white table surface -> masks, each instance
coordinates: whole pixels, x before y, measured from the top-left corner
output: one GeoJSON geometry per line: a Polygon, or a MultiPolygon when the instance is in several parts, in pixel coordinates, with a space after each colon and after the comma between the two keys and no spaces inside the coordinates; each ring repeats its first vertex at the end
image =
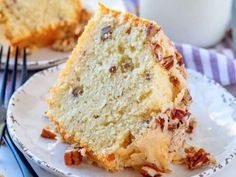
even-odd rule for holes
{"type": "MultiPolygon", "coordinates": [[[[0,176],[9,177],[21,177],[21,174],[18,166],[9,150],[6,146],[2,146],[0,149],[0,176]]],[[[231,163],[222,170],[213,176],[214,177],[235,177],[236,175],[236,159],[234,159],[231,163]]],[[[55,175],[53,175],[40,168],[32,162],[30,162],[33,167],[37,173],[40,177],[55,177],[55,175]]],[[[232,94],[236,96],[236,85],[232,85],[234,86],[228,86],[227,88],[232,94]]]]}

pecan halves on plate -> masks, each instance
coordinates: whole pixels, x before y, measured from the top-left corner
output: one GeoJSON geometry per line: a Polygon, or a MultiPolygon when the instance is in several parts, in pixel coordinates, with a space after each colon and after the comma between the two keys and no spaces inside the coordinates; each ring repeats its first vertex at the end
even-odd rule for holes
{"type": "Polygon", "coordinates": [[[185,148],[185,152],[186,156],[185,159],[185,163],[190,170],[198,169],[209,165],[214,164],[216,163],[215,159],[210,155],[211,154],[207,152],[202,148],[198,149],[193,147],[188,147],[190,148],[185,148]]]}
{"type": "Polygon", "coordinates": [[[64,161],[67,166],[69,166],[76,165],[76,166],[80,165],[81,161],[82,161],[82,157],[81,153],[79,149],[75,149],[71,150],[67,150],[64,154],[64,161]]]}
{"type": "Polygon", "coordinates": [[[51,139],[55,139],[56,138],[56,134],[51,130],[47,128],[43,128],[41,133],[41,137],[51,139]]]}

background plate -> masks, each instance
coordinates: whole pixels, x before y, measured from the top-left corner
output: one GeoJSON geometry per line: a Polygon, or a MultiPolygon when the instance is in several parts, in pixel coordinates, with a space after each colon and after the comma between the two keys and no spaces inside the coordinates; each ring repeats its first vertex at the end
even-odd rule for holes
{"type": "MultiPolygon", "coordinates": [[[[30,55],[28,55],[28,62],[27,62],[29,71],[30,70],[34,70],[46,68],[60,64],[66,61],[71,52],[60,52],[53,50],[49,47],[47,48],[42,48],[34,52],[30,55]]],[[[91,10],[93,12],[96,10],[98,2],[102,2],[109,7],[122,11],[126,11],[126,8],[122,0],[117,0],[113,1],[109,0],[81,0],[83,5],[87,8],[91,10]]],[[[7,48],[8,50],[9,43],[6,38],[5,39],[3,25],[0,25],[0,45],[4,45],[4,52],[3,52],[5,56],[7,55],[7,48]]],[[[10,65],[11,69],[14,64],[14,60],[10,60],[10,65]]],[[[20,67],[22,65],[22,61],[20,59],[19,64],[20,67]]],[[[5,63],[5,59],[6,57],[3,57],[3,63],[5,63]]]]}
{"type": "MultiPolygon", "coordinates": [[[[129,168],[122,172],[114,173],[110,173],[98,167],[84,163],[77,168],[64,166],[63,154],[68,145],[62,143],[58,141],[44,139],[39,136],[42,128],[50,122],[42,115],[47,109],[47,105],[45,99],[51,86],[53,85],[61,66],[39,72],[30,78],[12,97],[9,105],[7,122],[10,133],[15,143],[25,155],[34,161],[40,166],[49,171],[58,175],[63,176],[92,177],[116,177],[120,176],[125,177],[136,177],[141,176],[129,168]]],[[[188,70],[189,76],[188,83],[193,99],[193,103],[190,110],[197,119],[198,123],[196,132],[193,137],[193,141],[189,143],[203,147],[210,152],[216,157],[218,163],[215,167],[193,171],[190,171],[183,167],[177,166],[172,166],[173,172],[165,176],[174,177],[184,177],[196,175],[200,177],[209,176],[224,168],[236,155],[236,102],[234,97],[218,84],[191,70],[188,70]]]]}

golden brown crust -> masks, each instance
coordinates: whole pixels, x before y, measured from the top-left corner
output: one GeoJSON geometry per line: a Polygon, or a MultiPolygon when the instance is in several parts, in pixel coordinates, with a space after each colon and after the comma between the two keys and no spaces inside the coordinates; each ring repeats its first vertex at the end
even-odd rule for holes
{"type": "MultiPolygon", "coordinates": [[[[124,14],[126,21],[127,21],[131,20],[133,25],[135,26],[136,25],[141,24],[146,26],[147,27],[151,24],[149,23],[153,23],[149,20],[138,17],[131,13],[126,13],[124,14]]],[[[113,15],[111,16],[117,16],[121,14],[122,14],[122,12],[115,10],[110,9],[106,7],[106,6],[101,3],[99,3],[99,9],[105,14],[109,14],[109,13],[113,15]]],[[[156,24],[155,24],[155,25],[159,26],[156,24]]]]}
{"type": "Polygon", "coordinates": [[[113,160],[111,160],[110,156],[101,156],[95,155],[93,151],[91,149],[90,150],[86,144],[82,144],[77,138],[76,140],[74,135],[70,135],[66,133],[66,129],[53,117],[49,115],[48,116],[49,120],[55,124],[57,130],[60,134],[64,142],[70,144],[78,144],[84,148],[86,153],[87,158],[92,161],[95,162],[96,162],[97,165],[104,168],[108,170],[115,171],[119,170],[113,167],[115,167],[113,160]]]}

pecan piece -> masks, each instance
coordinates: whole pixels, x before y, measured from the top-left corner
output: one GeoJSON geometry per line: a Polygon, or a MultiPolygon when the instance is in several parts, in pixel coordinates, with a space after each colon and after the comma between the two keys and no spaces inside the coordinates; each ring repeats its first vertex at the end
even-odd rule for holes
{"type": "Polygon", "coordinates": [[[171,171],[167,169],[165,169],[159,168],[156,164],[148,162],[147,162],[141,167],[140,172],[140,174],[144,176],[145,177],[160,177],[161,175],[161,173],[167,173],[171,171]]]}
{"type": "Polygon", "coordinates": [[[173,83],[174,86],[178,86],[180,82],[176,76],[170,76],[170,82],[173,83]]]}
{"type": "Polygon", "coordinates": [[[174,64],[174,60],[172,54],[171,56],[165,57],[163,59],[161,64],[166,70],[170,70],[173,66],[174,64]]]}
{"type": "Polygon", "coordinates": [[[161,56],[160,52],[162,48],[160,44],[156,43],[153,48],[156,59],[157,62],[160,62],[162,60],[162,56],[161,56]]]}
{"type": "Polygon", "coordinates": [[[82,160],[82,156],[79,149],[74,149],[72,150],[67,150],[64,154],[64,161],[67,166],[77,165],[81,165],[80,164],[82,160]]]}
{"type": "Polygon", "coordinates": [[[54,132],[47,128],[43,128],[41,133],[41,137],[51,139],[55,139],[56,135],[54,132]]]}
{"type": "Polygon", "coordinates": [[[150,72],[146,72],[145,75],[145,79],[147,80],[151,80],[151,76],[150,72]]]}
{"type": "Polygon", "coordinates": [[[187,114],[188,116],[187,112],[180,109],[173,109],[172,114],[172,119],[176,119],[176,118],[180,120],[182,120],[187,114]]]}
{"type": "Polygon", "coordinates": [[[78,97],[78,96],[83,94],[83,86],[80,85],[76,87],[72,90],[72,93],[74,97],[78,97]]]}
{"type": "Polygon", "coordinates": [[[193,118],[189,121],[189,125],[186,130],[186,133],[192,134],[194,129],[195,129],[197,123],[195,119],[193,118]]]}
{"type": "Polygon", "coordinates": [[[168,130],[171,131],[173,131],[177,129],[178,128],[178,124],[169,124],[168,126],[168,130]]]}
{"type": "Polygon", "coordinates": [[[127,34],[130,34],[131,32],[131,27],[129,27],[126,31],[127,34]]]}
{"type": "Polygon", "coordinates": [[[188,147],[190,148],[185,148],[185,152],[186,156],[185,159],[185,163],[190,170],[201,168],[207,166],[211,164],[214,164],[216,161],[211,157],[210,153],[208,153],[203,149],[202,148],[198,149],[193,147],[188,147]]]}
{"type": "Polygon", "coordinates": [[[116,73],[117,69],[117,67],[116,66],[112,66],[109,68],[109,72],[112,74],[116,73]]]}
{"type": "Polygon", "coordinates": [[[160,127],[162,131],[163,131],[165,123],[165,119],[160,117],[157,119],[156,120],[156,125],[157,123],[160,127]]]}
{"type": "Polygon", "coordinates": [[[176,50],[175,53],[177,62],[180,67],[183,63],[183,58],[181,54],[176,50]]]}
{"type": "MultiPolygon", "coordinates": [[[[162,175],[158,173],[154,174],[155,175],[149,174],[151,172],[142,168],[140,170],[140,174],[144,177],[161,177],[162,175]]],[[[155,173],[155,172],[154,171],[154,173],[155,173]]]]}
{"type": "Polygon", "coordinates": [[[147,28],[147,35],[149,39],[150,39],[158,33],[161,29],[162,28],[155,26],[152,22],[147,28]]]}
{"type": "Polygon", "coordinates": [[[190,94],[189,90],[186,90],[183,97],[181,101],[187,106],[189,106],[191,104],[192,100],[192,98],[190,94]]]}
{"type": "Polygon", "coordinates": [[[101,40],[104,41],[109,38],[112,34],[112,28],[109,24],[109,26],[107,26],[103,28],[102,27],[101,34],[101,40]]]}

